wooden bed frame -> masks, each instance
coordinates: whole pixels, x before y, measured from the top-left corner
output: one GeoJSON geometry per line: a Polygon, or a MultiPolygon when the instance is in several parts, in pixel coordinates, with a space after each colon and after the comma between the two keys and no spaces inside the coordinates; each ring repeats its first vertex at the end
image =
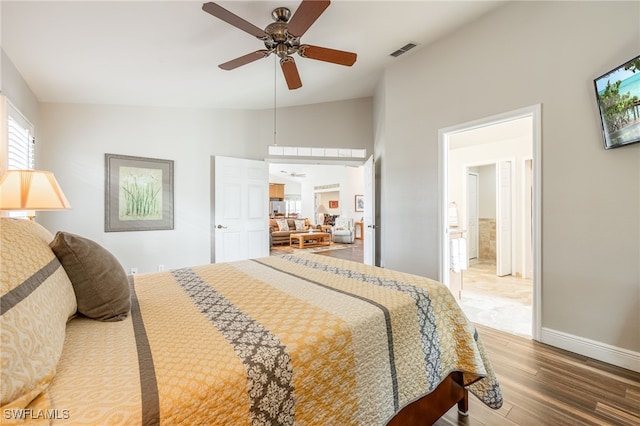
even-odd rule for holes
{"type": "Polygon", "coordinates": [[[468,390],[462,386],[462,374],[459,372],[453,372],[431,393],[408,405],[389,421],[388,426],[425,425],[431,425],[448,411],[452,407],[457,404],[459,414],[466,416],[468,412],[468,390]]]}

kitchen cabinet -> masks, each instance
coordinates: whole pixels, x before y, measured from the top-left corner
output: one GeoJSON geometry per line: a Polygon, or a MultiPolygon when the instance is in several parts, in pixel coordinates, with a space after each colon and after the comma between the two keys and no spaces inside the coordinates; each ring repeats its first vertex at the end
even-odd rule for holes
{"type": "Polygon", "coordinates": [[[284,184],[280,184],[270,183],[269,186],[269,196],[270,200],[280,200],[280,201],[284,200],[285,195],[284,192],[284,184]]]}

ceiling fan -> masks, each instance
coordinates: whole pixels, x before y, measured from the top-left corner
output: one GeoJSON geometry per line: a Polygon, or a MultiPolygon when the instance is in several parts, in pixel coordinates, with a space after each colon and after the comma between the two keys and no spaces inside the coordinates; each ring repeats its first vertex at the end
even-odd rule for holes
{"type": "Polygon", "coordinates": [[[289,172],[285,170],[281,170],[281,173],[286,174],[294,178],[299,177],[303,178],[306,177],[306,173],[289,172]]]}
{"type": "Polygon", "coordinates": [[[300,38],[312,25],[330,4],[330,0],[303,0],[293,15],[289,9],[284,7],[279,7],[273,10],[272,17],[275,22],[270,24],[263,30],[218,5],[212,2],[204,3],[202,9],[206,12],[256,37],[264,42],[265,48],[255,51],[219,65],[222,70],[231,70],[266,57],[274,53],[280,58],[280,64],[289,90],[300,88],[302,84],[296,64],[292,55],[296,53],[303,57],[341,65],[350,66],[354,64],[357,57],[356,53],[349,52],[310,45],[300,43],[300,38]]]}

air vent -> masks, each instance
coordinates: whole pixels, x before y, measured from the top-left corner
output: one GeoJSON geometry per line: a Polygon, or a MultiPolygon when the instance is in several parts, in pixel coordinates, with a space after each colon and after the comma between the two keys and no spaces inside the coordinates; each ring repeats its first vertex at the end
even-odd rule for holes
{"type": "Polygon", "coordinates": [[[390,54],[390,56],[397,57],[405,53],[418,45],[414,44],[415,43],[409,43],[404,46],[390,54]]]}

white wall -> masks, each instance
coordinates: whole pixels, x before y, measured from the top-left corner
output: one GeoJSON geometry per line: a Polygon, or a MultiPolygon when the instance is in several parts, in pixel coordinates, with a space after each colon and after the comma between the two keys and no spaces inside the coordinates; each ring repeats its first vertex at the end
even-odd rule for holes
{"type": "MultiPolygon", "coordinates": [[[[3,97],[0,101],[0,127],[2,130],[2,135],[0,135],[0,176],[5,173],[7,150],[7,116],[9,109],[9,103],[22,114],[35,129],[35,134],[36,140],[38,140],[39,104],[37,99],[12,62],[2,49],[0,49],[0,93],[3,97]]],[[[0,216],[6,216],[8,212],[0,211],[0,216]]]]}
{"type": "MultiPolygon", "coordinates": [[[[42,104],[40,110],[38,167],[53,171],[73,207],[69,212],[39,212],[38,221],[53,232],[63,230],[80,234],[95,240],[113,252],[127,270],[136,266],[140,272],[154,272],[160,263],[167,269],[210,262],[210,156],[217,155],[261,160],[267,157],[268,145],[272,143],[273,123],[265,119],[270,111],[253,111],[58,104],[42,104]],[[104,156],[109,153],[174,160],[175,230],[155,231],[104,233],[104,156]]],[[[299,110],[288,109],[286,116],[295,118],[296,132],[282,138],[283,145],[364,148],[372,152],[371,111],[372,98],[354,100],[307,106],[299,110]]]]}
{"type": "MultiPolygon", "coordinates": [[[[276,141],[278,146],[363,148],[367,150],[367,155],[371,154],[373,149],[372,98],[364,98],[294,107],[277,109],[276,141]]],[[[274,139],[274,121],[273,110],[258,110],[260,121],[256,124],[260,125],[259,140],[261,146],[273,145],[274,139]]]]}
{"type": "Polygon", "coordinates": [[[69,211],[39,213],[39,222],[52,231],[63,230],[76,233],[95,240],[113,252],[127,270],[136,266],[141,273],[156,271],[158,264],[163,264],[167,269],[210,262],[210,184],[210,155],[220,155],[257,159],[257,130],[251,125],[256,119],[256,112],[110,106],[43,104],[41,110],[41,148],[39,162],[42,168],[53,170],[73,208],[69,211]],[[134,232],[104,232],[104,207],[105,153],[111,153],[174,160],[174,230],[134,232]]]}
{"type": "Polygon", "coordinates": [[[496,204],[497,200],[496,193],[496,164],[476,167],[479,177],[479,218],[496,219],[496,204]]]}
{"type": "Polygon", "coordinates": [[[36,128],[36,137],[38,136],[37,131],[37,127],[39,115],[38,111],[39,107],[38,100],[20,74],[11,60],[1,48],[0,50],[0,92],[9,99],[12,103],[36,128]]]}
{"type": "Polygon", "coordinates": [[[640,2],[510,2],[466,27],[402,60],[386,70],[384,84],[384,105],[376,108],[384,132],[376,134],[376,147],[385,153],[381,171],[383,204],[387,206],[382,218],[384,257],[383,263],[388,267],[437,278],[440,272],[439,235],[438,130],[459,124],[542,103],[542,327],[551,332],[629,351],[640,352],[640,144],[610,151],[603,150],[593,87],[594,78],[637,55],[640,44],[640,2]]]}
{"type": "Polygon", "coordinates": [[[364,166],[359,167],[345,167],[345,180],[341,187],[340,199],[341,209],[341,214],[356,221],[360,221],[363,216],[363,212],[356,212],[355,197],[357,195],[364,195],[364,166]]]}
{"type": "Polygon", "coordinates": [[[356,219],[356,215],[354,202],[355,194],[363,194],[364,182],[364,173],[362,167],[355,167],[339,165],[322,165],[314,168],[312,173],[303,182],[303,212],[309,212],[309,217],[314,217],[315,200],[314,195],[316,192],[315,188],[319,186],[338,184],[340,188],[338,192],[332,192],[330,197],[325,193],[321,193],[322,197],[326,197],[323,202],[330,214],[336,214],[356,219]],[[339,207],[335,209],[329,209],[329,199],[339,201],[339,207]]]}

